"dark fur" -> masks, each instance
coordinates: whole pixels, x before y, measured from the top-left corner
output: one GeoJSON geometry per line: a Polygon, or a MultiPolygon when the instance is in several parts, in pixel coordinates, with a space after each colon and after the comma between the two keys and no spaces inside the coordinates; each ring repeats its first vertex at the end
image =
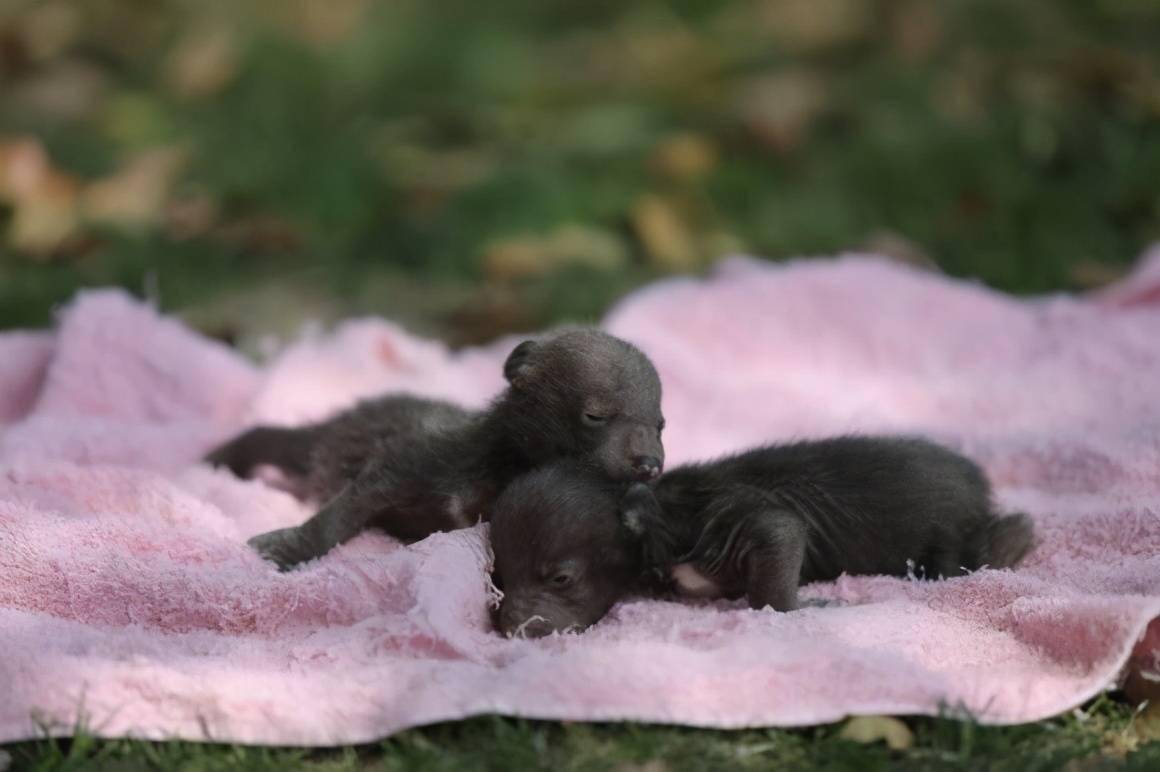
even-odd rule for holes
{"type": "Polygon", "coordinates": [[[524,625],[525,634],[592,625],[623,595],[644,590],[675,589],[674,569],[707,580],[708,596],[747,597],[752,608],[796,609],[798,585],[848,574],[882,574],[936,578],[957,576],[983,566],[1006,567],[1017,564],[1032,546],[1031,520],[1022,515],[999,516],[993,509],[989,484],[975,463],[947,449],[924,440],[904,438],[842,437],[826,440],[765,447],[709,463],[683,466],[664,475],[654,489],[633,484],[621,498],[613,486],[575,464],[555,464],[515,480],[497,504],[491,531],[497,582],[506,593],[497,622],[510,635],[530,618],[543,618],[524,625]]]}
{"type": "Polygon", "coordinates": [[[490,536],[495,559],[494,582],[505,594],[496,621],[499,628],[509,635],[521,628],[528,635],[542,635],[574,625],[585,627],[603,616],[617,599],[634,590],[640,579],[643,567],[634,535],[622,525],[618,509],[626,487],[579,463],[566,461],[548,465],[515,480],[503,493],[494,507],[490,536]]]}
{"type": "Polygon", "coordinates": [[[661,440],[660,381],[650,361],[632,345],[597,330],[571,329],[515,347],[503,367],[509,386],[485,411],[474,414],[444,403],[408,397],[388,397],[363,404],[324,423],[297,430],[257,428],[211,453],[209,459],[244,475],[260,464],[272,464],[301,481],[302,492],[328,500],[318,513],[303,525],[255,536],[249,544],[284,569],[323,554],[368,527],[377,527],[403,540],[418,540],[434,532],[465,527],[488,517],[495,497],[514,477],[544,463],[563,458],[581,458],[613,480],[653,480],[661,471],[664,455],[661,440]]]}
{"type": "Polygon", "coordinates": [[[403,395],[395,395],[365,401],[323,422],[298,428],[259,426],[244,433],[209,454],[206,460],[216,466],[224,466],[240,477],[250,477],[259,465],[275,466],[282,473],[292,493],[298,497],[321,503],[334,496],[361,471],[372,456],[404,452],[415,436],[454,431],[465,427],[472,419],[472,413],[450,403],[403,395]]]}

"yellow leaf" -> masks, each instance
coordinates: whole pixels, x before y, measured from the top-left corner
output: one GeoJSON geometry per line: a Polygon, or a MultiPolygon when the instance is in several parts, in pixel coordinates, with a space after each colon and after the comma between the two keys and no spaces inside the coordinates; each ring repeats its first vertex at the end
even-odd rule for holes
{"type": "Polygon", "coordinates": [[[667,270],[684,271],[693,269],[700,262],[697,245],[685,224],[670,204],[658,196],[648,195],[639,200],[632,212],[632,220],[638,237],[642,243],[651,262],[667,270]]]}
{"type": "Polygon", "coordinates": [[[208,96],[218,93],[234,79],[238,71],[238,42],[236,33],[224,24],[197,28],[185,35],[174,48],[166,63],[166,77],[171,89],[179,96],[194,99],[208,96]]]}
{"type": "Polygon", "coordinates": [[[21,139],[0,144],[0,199],[12,207],[12,216],[6,236],[8,244],[18,251],[38,256],[47,256],[55,252],[77,233],[78,225],[78,184],[74,179],[54,169],[40,143],[33,139],[21,139]]]}
{"type": "Polygon", "coordinates": [[[704,176],[716,167],[718,160],[717,146],[710,140],[694,133],[680,133],[672,136],[662,141],[655,149],[653,155],[653,164],[658,171],[678,179],[693,180],[704,176]]]}
{"type": "Polygon", "coordinates": [[[542,240],[534,236],[519,236],[497,242],[488,247],[483,255],[484,270],[490,278],[501,280],[508,280],[545,273],[549,267],[550,260],[542,240]]]}
{"type": "Polygon", "coordinates": [[[848,43],[865,36],[872,29],[874,5],[864,0],[764,0],[759,7],[759,18],[770,35],[783,46],[798,51],[817,50],[848,43]]]}
{"type": "MultiPolygon", "coordinates": [[[[283,0],[262,0],[251,4],[264,20],[280,27],[308,43],[321,49],[328,48],[340,43],[359,29],[366,19],[367,13],[371,6],[370,0],[339,0],[287,2],[283,0]]],[[[403,7],[392,10],[396,13],[407,14],[406,4],[396,4],[403,7]]]]}
{"type": "Polygon", "coordinates": [[[613,234],[600,228],[575,224],[569,224],[556,229],[549,238],[546,245],[557,264],[582,265],[599,270],[611,271],[622,267],[628,258],[627,250],[622,241],[613,234]]]}
{"type": "Polygon", "coordinates": [[[1114,265],[1090,259],[1082,259],[1070,265],[1068,271],[1068,275],[1072,282],[1083,289],[1090,289],[1105,286],[1121,279],[1128,273],[1128,266],[1114,265]]]}
{"type": "Polygon", "coordinates": [[[508,280],[545,274],[568,265],[582,265],[598,270],[611,271],[622,267],[628,257],[626,247],[614,234],[599,228],[568,223],[546,236],[520,235],[494,243],[485,251],[483,258],[485,271],[493,279],[508,280]]]}
{"type": "Polygon", "coordinates": [[[849,719],[838,734],[840,738],[864,744],[882,741],[892,750],[905,750],[913,745],[913,734],[905,724],[896,718],[884,716],[857,716],[849,719]]]}
{"type": "Polygon", "coordinates": [[[933,259],[929,257],[920,245],[895,232],[887,230],[878,230],[871,233],[862,244],[862,248],[871,253],[883,256],[898,262],[932,270],[938,270],[938,266],[933,259]]]}
{"type": "Polygon", "coordinates": [[[112,175],[89,185],[83,193],[83,210],[87,219],[129,227],[139,227],[157,222],[162,212],[174,181],[184,165],[187,155],[183,148],[169,146],[150,149],[137,155],[112,175]]]}

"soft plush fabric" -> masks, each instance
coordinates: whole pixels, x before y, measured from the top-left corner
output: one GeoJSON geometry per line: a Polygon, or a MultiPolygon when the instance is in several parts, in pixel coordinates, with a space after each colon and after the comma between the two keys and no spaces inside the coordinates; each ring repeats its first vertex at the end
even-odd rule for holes
{"type": "MultiPolygon", "coordinates": [[[[612,311],[604,324],[651,354],[664,380],[669,465],[771,441],[855,431],[924,433],[961,449],[987,467],[1003,508],[1030,513],[1039,530],[1040,545],[1021,568],[937,582],[853,576],[803,590],[811,606],[789,614],[750,611],[741,604],[632,599],[588,632],[532,641],[502,639],[489,627],[486,526],[434,536],[408,548],[372,532],[293,572],[281,575],[245,547],[247,536],[304,520],[310,509],[262,482],[238,480],[197,462],[207,448],[253,422],[303,423],[381,391],[411,391],[481,405],[502,386],[500,364],[512,341],[455,353],[379,320],[361,320],[293,344],[260,369],[118,292],[85,292],[61,313],[55,334],[0,335],[0,741],[70,730],[80,721],[97,734],[316,745],[370,740],[405,727],[486,712],[574,720],[630,719],[722,727],[810,724],[857,713],[966,713],[991,724],[1039,719],[1067,709],[1114,683],[1160,606],[1160,252],[1123,283],[1089,298],[1014,299],[978,286],[863,256],[776,265],[742,258],[725,261],[708,280],[677,279],[640,290],[612,311]]],[[[1156,628],[1133,666],[1157,668],[1156,628]]]]}

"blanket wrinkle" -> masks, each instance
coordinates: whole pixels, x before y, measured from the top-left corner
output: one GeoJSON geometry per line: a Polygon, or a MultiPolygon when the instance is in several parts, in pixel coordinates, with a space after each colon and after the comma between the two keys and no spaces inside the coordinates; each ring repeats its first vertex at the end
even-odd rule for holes
{"type": "Polygon", "coordinates": [[[1027,512],[1037,527],[1037,548],[1017,570],[984,569],[945,582],[850,576],[802,588],[803,609],[787,614],[751,611],[742,602],[627,598],[589,631],[534,640],[506,639],[491,630],[486,523],[405,546],[379,533],[366,533],[290,573],[278,573],[244,545],[250,535],[305,520],[312,508],[261,482],[240,480],[197,461],[216,441],[257,422],[299,426],[381,392],[408,392],[482,406],[504,386],[500,364],[518,337],[460,351],[416,337],[390,321],[365,318],[309,333],[257,366],[118,290],[86,290],[60,313],[55,331],[0,333],[0,742],[70,732],[81,722],[98,735],[297,745],[357,744],[425,723],[491,712],[567,720],[639,720],[721,727],[810,725],[861,713],[965,715],[995,725],[1036,720],[1070,709],[1126,676],[1129,687],[1147,689],[1160,675],[1160,300],[1160,245],[1121,282],[1090,295],[1022,299],[866,254],[772,263],[742,256],[721,262],[708,278],[669,278],[632,294],[609,311],[603,326],[644,349],[663,379],[669,464],[702,459],[761,443],[847,432],[918,432],[949,444],[985,466],[1004,510],[1027,512]]]}
{"type": "Polygon", "coordinates": [[[0,369],[0,429],[23,418],[32,408],[41,391],[53,350],[53,336],[49,333],[16,331],[4,333],[0,338],[0,360],[5,364],[0,369]]]}

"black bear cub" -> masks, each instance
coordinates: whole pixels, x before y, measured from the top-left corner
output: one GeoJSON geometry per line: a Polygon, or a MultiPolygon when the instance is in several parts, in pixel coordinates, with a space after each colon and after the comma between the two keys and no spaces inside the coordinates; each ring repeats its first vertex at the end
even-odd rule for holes
{"type": "Polygon", "coordinates": [[[261,464],[272,464],[289,477],[297,494],[327,502],[304,524],[259,535],[249,542],[263,556],[284,569],[319,556],[368,527],[378,528],[403,540],[418,540],[436,531],[466,527],[489,517],[494,500],[513,478],[544,463],[565,458],[582,460],[611,480],[653,481],[663,468],[661,385],[653,365],[641,351],[624,341],[592,328],[573,328],[517,345],[503,365],[508,386],[485,411],[469,412],[447,403],[404,396],[391,396],[366,402],[325,422],[297,429],[257,427],[210,453],[207,459],[245,477],[261,464]]]}
{"type": "Polygon", "coordinates": [[[494,579],[504,594],[496,624],[504,634],[544,635],[553,631],[584,628],[598,621],[616,601],[629,594],[670,590],[698,597],[748,598],[751,608],[796,609],[799,585],[849,574],[884,574],[935,579],[956,576],[986,566],[997,568],[1015,566],[1033,545],[1033,527],[1026,515],[999,515],[992,506],[990,486],[980,468],[961,455],[922,439],[851,436],[759,448],[709,463],[682,466],[665,474],[654,487],[618,485],[578,463],[559,462],[515,479],[495,505],[490,536],[494,552],[494,579]]]}

